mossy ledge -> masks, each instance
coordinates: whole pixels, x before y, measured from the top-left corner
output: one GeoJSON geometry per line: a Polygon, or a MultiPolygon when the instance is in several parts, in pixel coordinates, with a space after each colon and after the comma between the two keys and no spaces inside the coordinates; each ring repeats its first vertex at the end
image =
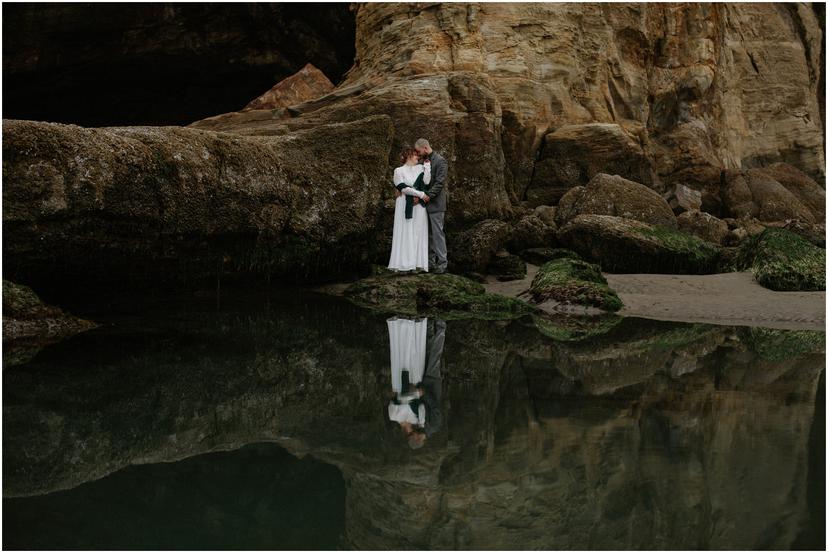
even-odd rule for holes
{"type": "Polygon", "coordinates": [[[345,297],[357,305],[385,312],[412,315],[425,315],[438,316],[445,319],[457,319],[470,318],[494,320],[515,318],[534,312],[534,307],[521,300],[496,294],[486,293],[482,285],[467,278],[458,275],[419,273],[421,274],[400,275],[396,274],[375,276],[360,280],[348,286],[344,292],[345,297]]]}
{"type": "Polygon", "coordinates": [[[543,264],[535,276],[530,287],[530,293],[534,302],[539,303],[549,300],[554,300],[561,303],[596,307],[605,311],[614,312],[619,310],[624,305],[617,295],[608,285],[602,274],[600,266],[572,257],[562,257],[543,264]]]}
{"type": "Polygon", "coordinates": [[[588,260],[599,263],[603,270],[614,273],[708,274],[716,272],[718,261],[721,254],[721,248],[685,232],[621,217],[605,215],[578,215],[561,228],[558,237],[562,243],[588,260]]]}
{"type": "Polygon", "coordinates": [[[731,263],[731,270],[740,270],[751,269],[756,280],[761,286],[778,291],[825,291],[825,249],[815,246],[800,236],[788,230],[779,228],[767,228],[760,233],[747,239],[739,248],[731,263]]]}

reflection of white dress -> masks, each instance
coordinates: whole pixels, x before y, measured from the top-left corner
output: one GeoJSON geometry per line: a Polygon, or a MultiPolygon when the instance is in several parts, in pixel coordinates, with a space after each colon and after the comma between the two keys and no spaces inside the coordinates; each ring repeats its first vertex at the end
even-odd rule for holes
{"type": "Polygon", "coordinates": [[[418,418],[405,401],[405,397],[401,396],[402,386],[402,371],[409,370],[409,380],[413,393],[413,386],[421,382],[424,375],[426,354],[427,318],[416,320],[393,317],[387,320],[389,334],[392,388],[403,402],[399,405],[392,402],[388,405],[389,417],[392,421],[401,422],[409,422],[413,424],[422,424],[425,419],[424,406],[420,405],[418,418]]]}
{"type": "MultiPolygon", "coordinates": [[[[388,268],[394,270],[407,271],[419,268],[428,271],[428,216],[422,203],[414,205],[411,219],[405,219],[405,195],[415,196],[420,198],[425,194],[412,188],[405,188],[400,196],[396,200],[395,206],[391,253],[388,268]]],[[[393,178],[395,187],[402,182],[412,187],[420,173],[424,173],[424,184],[430,184],[430,172],[429,165],[418,164],[400,166],[395,169],[393,178]]]]}

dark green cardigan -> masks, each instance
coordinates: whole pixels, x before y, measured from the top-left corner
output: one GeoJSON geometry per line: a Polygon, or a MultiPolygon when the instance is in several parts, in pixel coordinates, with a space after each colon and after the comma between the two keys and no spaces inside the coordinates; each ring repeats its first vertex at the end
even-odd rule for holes
{"type": "MultiPolygon", "coordinates": [[[[405,219],[411,219],[413,215],[413,207],[414,205],[413,200],[414,196],[405,195],[406,204],[405,209],[405,219]]],[[[419,174],[412,187],[416,190],[425,192],[426,186],[424,183],[424,172],[419,174]]],[[[404,188],[409,187],[405,183],[401,183],[395,186],[401,193],[404,188]]]]}

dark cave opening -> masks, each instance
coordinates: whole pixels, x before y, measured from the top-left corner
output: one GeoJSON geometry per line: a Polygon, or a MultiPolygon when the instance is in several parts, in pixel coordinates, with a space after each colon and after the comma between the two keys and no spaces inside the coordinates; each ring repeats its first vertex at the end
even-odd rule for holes
{"type": "Polygon", "coordinates": [[[269,4],[225,3],[161,4],[17,3],[3,5],[3,117],[78,124],[84,126],[145,125],[185,125],[202,118],[237,110],[310,62],[324,72],[335,85],[339,83],[354,61],[355,19],[347,3],[273,3],[269,4]]]}

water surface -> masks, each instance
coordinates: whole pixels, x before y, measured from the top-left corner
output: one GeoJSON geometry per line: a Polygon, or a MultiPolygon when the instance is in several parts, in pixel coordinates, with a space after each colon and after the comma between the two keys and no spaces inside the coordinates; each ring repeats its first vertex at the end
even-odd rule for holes
{"type": "Polygon", "coordinates": [[[103,327],[39,351],[26,363],[4,366],[3,429],[3,546],[26,549],[100,548],[369,549],[463,548],[480,549],[779,549],[824,547],[824,334],[626,319],[589,338],[562,341],[532,318],[503,322],[424,319],[423,357],[431,376],[423,410],[427,422],[422,446],[412,450],[406,430],[388,414],[393,385],[388,314],[371,313],[339,300],[293,291],[225,292],[218,306],[214,298],[166,298],[153,302],[111,302],[75,311],[106,323],[103,327]]]}

